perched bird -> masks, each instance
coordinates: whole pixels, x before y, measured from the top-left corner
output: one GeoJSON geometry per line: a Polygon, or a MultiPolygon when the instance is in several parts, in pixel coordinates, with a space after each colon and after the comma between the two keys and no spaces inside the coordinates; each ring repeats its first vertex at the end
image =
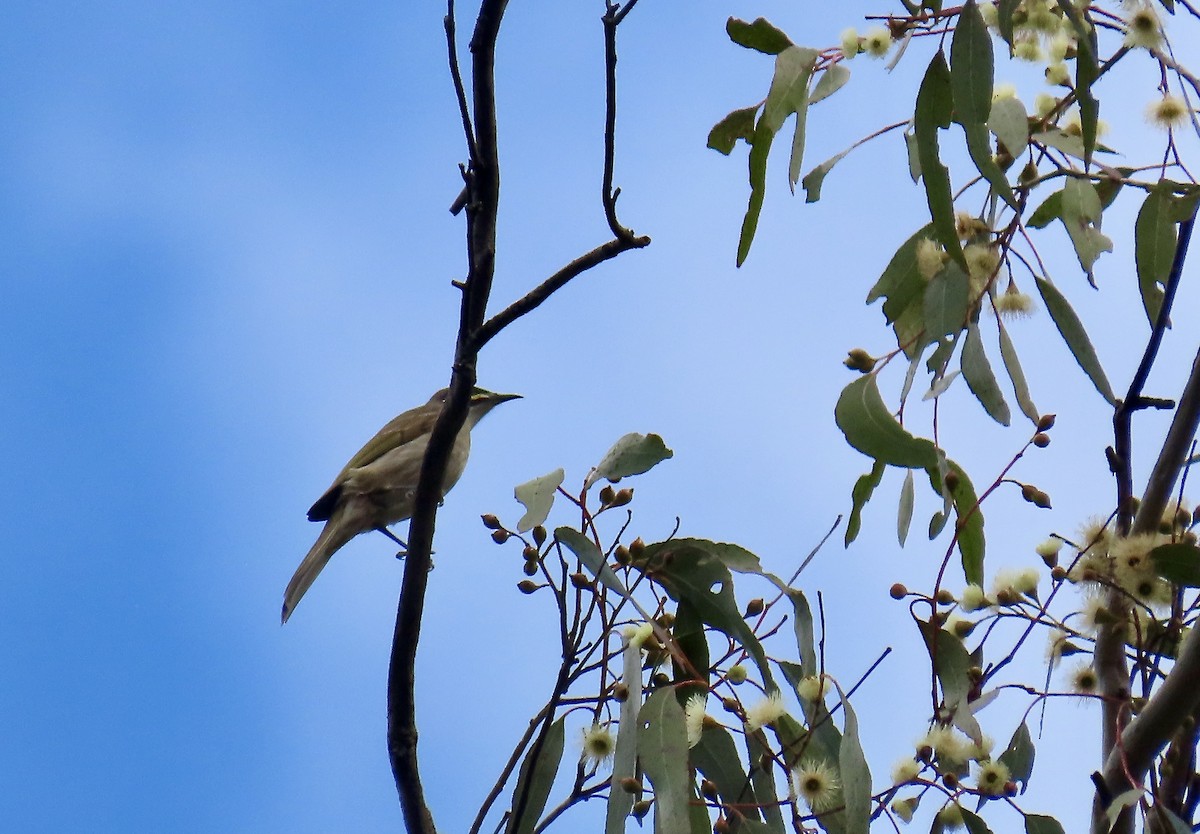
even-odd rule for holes
{"type": "MultiPolygon", "coordinates": [[[[448,394],[448,389],[441,389],[426,404],[402,413],[384,426],[345,466],[328,489],[308,510],[309,521],[325,521],[325,527],[287,585],[282,610],[282,622],[286,623],[297,604],[335,552],[360,533],[376,530],[389,534],[387,526],[410,518],[420,472],[431,433],[448,394]]],[[[476,387],[472,391],[467,418],[452,447],[443,484],[443,495],[453,487],[463,473],[470,450],[470,429],[496,406],[521,395],[495,393],[476,387]]]]}

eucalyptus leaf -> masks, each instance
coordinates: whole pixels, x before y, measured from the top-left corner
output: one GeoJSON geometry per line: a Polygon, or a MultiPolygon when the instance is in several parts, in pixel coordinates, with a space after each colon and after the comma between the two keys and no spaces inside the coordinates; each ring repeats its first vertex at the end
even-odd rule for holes
{"type": "Polygon", "coordinates": [[[914,507],[915,493],[913,472],[910,468],[906,473],[901,489],[898,507],[897,532],[899,545],[903,548],[910,529],[914,507]]]}
{"type": "Polygon", "coordinates": [[[1116,399],[1093,346],[1080,320],[1065,298],[1051,282],[1035,276],[1036,284],[1049,313],[1072,355],[1104,399],[1112,405],[1116,405],[1116,399]]]}
{"type": "Polygon", "coordinates": [[[1021,784],[1021,793],[1025,791],[1034,766],[1035,750],[1028,727],[1023,720],[1014,732],[1007,747],[999,758],[1000,762],[1008,767],[1011,778],[1021,784]]]}
{"type": "Polygon", "coordinates": [[[691,780],[688,768],[688,746],[683,711],[670,688],[664,688],[652,693],[640,713],[641,730],[638,740],[638,758],[654,789],[654,830],[660,834],[691,834],[688,809],[691,798],[691,780]]]}
{"type": "Polygon", "coordinates": [[[851,74],[849,68],[843,63],[836,63],[828,66],[822,73],[810,96],[809,102],[810,106],[832,95],[847,83],[851,74]]]}
{"type": "Polygon", "coordinates": [[[887,408],[878,390],[876,378],[872,375],[863,375],[848,385],[843,391],[835,408],[835,421],[852,447],[873,458],[895,466],[928,468],[937,465],[936,447],[927,439],[914,437],[898,422],[887,408]]]}
{"type": "Polygon", "coordinates": [[[1014,345],[1002,321],[999,327],[999,336],[1001,355],[1006,370],[1012,383],[1017,403],[1023,414],[1036,425],[1040,420],[1040,414],[1032,400],[1026,379],[1014,345]]]}
{"type": "Polygon", "coordinates": [[[859,477],[852,490],[852,507],[843,543],[847,546],[856,539],[861,527],[861,515],[863,509],[881,480],[886,464],[877,460],[874,464],[871,471],[859,477]]]}
{"type": "Polygon", "coordinates": [[[556,493],[565,476],[564,470],[559,468],[543,476],[531,480],[515,487],[514,492],[515,499],[526,507],[526,512],[518,522],[517,528],[518,532],[526,532],[544,523],[553,505],[556,493]]]}
{"type": "MultiPolygon", "coordinates": [[[[623,667],[622,682],[628,689],[627,697],[620,703],[620,720],[613,761],[612,784],[620,784],[622,779],[635,776],[636,768],[637,740],[639,728],[638,715],[642,700],[642,660],[641,647],[626,639],[622,652],[623,667]]],[[[626,820],[636,799],[634,794],[621,790],[609,791],[606,813],[605,834],[624,834],[626,820]]]]}
{"type": "Polygon", "coordinates": [[[560,764],[564,749],[564,715],[552,723],[540,746],[536,745],[530,748],[522,764],[514,790],[514,816],[507,830],[513,834],[532,834],[546,803],[560,764]]]}
{"type": "Polygon", "coordinates": [[[777,55],[793,45],[791,40],[780,30],[765,19],[760,17],[750,23],[731,16],[727,21],[726,28],[727,34],[734,43],[766,54],[777,55]]]}
{"type": "Polygon", "coordinates": [[[1192,587],[1200,587],[1200,548],[1192,544],[1177,542],[1157,546],[1150,551],[1150,558],[1155,571],[1161,577],[1179,586],[1192,587]]]}
{"type": "Polygon", "coordinates": [[[948,169],[940,162],[937,131],[950,126],[954,105],[951,81],[951,74],[943,53],[939,50],[930,62],[918,92],[913,123],[917,152],[936,238],[950,255],[965,271],[967,267],[955,226],[953,199],[948,169]]]}
{"type": "Polygon", "coordinates": [[[707,146],[725,155],[729,155],[734,148],[738,139],[742,139],[749,143],[754,135],[755,121],[759,108],[759,104],[750,107],[742,108],[733,111],[719,121],[711,130],[707,139],[707,146]]]}
{"type": "Polygon", "coordinates": [[[589,489],[602,478],[615,483],[623,477],[645,473],[662,461],[673,457],[673,451],[666,446],[662,438],[656,434],[643,435],[638,433],[629,433],[620,438],[608,451],[601,460],[591,471],[585,480],[585,488],[589,489]]]}
{"type": "Polygon", "coordinates": [[[1147,317],[1152,327],[1156,321],[1164,299],[1164,292],[1174,259],[1177,241],[1173,205],[1173,188],[1170,183],[1161,182],[1148,192],[1135,222],[1135,261],[1140,293],[1147,317]]]}
{"type": "Polygon", "coordinates": [[[1020,99],[1014,96],[1003,96],[992,102],[987,124],[988,128],[999,140],[1014,158],[1024,153],[1029,141],[1028,116],[1024,106],[1020,99]]]}
{"type": "Polygon", "coordinates": [[[963,376],[972,392],[983,406],[988,415],[1002,425],[1008,426],[1011,422],[1011,414],[986,355],[978,326],[975,322],[970,322],[967,327],[967,332],[961,356],[961,364],[963,376]]]}
{"type": "Polygon", "coordinates": [[[1032,814],[1025,815],[1025,830],[1026,834],[1065,834],[1063,827],[1055,818],[1049,816],[1032,814]]]}

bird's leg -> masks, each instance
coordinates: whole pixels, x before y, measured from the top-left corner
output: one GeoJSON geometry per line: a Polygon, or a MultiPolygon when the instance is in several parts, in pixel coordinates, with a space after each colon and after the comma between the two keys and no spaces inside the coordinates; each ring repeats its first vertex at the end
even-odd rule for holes
{"type": "Polygon", "coordinates": [[[376,528],[377,531],[382,533],[397,544],[403,549],[395,555],[397,559],[403,559],[406,553],[408,547],[406,543],[394,534],[385,526],[382,525],[376,528]]]}

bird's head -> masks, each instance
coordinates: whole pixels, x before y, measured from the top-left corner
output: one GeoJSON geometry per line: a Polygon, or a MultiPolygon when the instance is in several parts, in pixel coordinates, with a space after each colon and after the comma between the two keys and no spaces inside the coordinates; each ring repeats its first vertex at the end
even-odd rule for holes
{"type": "MultiPolygon", "coordinates": [[[[521,398],[520,394],[497,393],[477,386],[472,388],[469,404],[468,423],[473,425],[500,403],[521,398]]],[[[428,404],[430,406],[439,406],[444,403],[449,392],[449,388],[444,388],[435,393],[431,398],[428,404]]]]}

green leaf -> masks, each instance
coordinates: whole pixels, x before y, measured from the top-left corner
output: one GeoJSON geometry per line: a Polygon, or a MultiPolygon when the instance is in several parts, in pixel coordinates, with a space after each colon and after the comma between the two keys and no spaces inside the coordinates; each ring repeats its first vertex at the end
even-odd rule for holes
{"type": "Polygon", "coordinates": [[[1013,385],[1015,396],[1022,413],[1036,425],[1040,419],[1040,414],[1032,400],[1026,379],[1013,343],[1002,321],[999,327],[1000,350],[1003,362],[1006,370],[1013,385]]]}
{"type": "Polygon", "coordinates": [[[543,476],[531,480],[515,487],[514,492],[515,499],[526,507],[526,512],[519,521],[517,527],[518,532],[526,532],[544,523],[548,516],[553,504],[557,489],[563,481],[566,472],[560,468],[543,476]]]}
{"type": "Polygon", "coordinates": [[[951,86],[951,74],[943,53],[939,51],[930,62],[918,92],[914,118],[914,130],[919,161],[936,238],[945,248],[947,252],[963,269],[967,268],[955,227],[953,200],[948,169],[940,162],[937,133],[939,128],[948,128],[951,122],[954,104],[951,86]]]}
{"type": "Polygon", "coordinates": [[[1174,259],[1177,240],[1176,236],[1172,184],[1161,182],[1148,192],[1135,222],[1135,261],[1140,292],[1146,314],[1151,325],[1156,322],[1164,299],[1164,292],[1174,259]]]}
{"type": "Polygon", "coordinates": [[[992,101],[994,68],[991,38],[975,0],[969,0],[962,7],[958,22],[952,39],[950,51],[951,80],[955,114],[958,121],[964,125],[982,124],[987,121],[992,101]]]}
{"type": "Polygon", "coordinates": [[[943,267],[926,285],[923,304],[923,314],[927,341],[937,340],[944,336],[956,334],[963,330],[970,306],[969,291],[970,282],[966,272],[956,262],[948,261],[943,267]]]}
{"type": "Polygon", "coordinates": [[[1035,276],[1036,284],[1051,317],[1075,359],[1101,395],[1110,404],[1115,406],[1116,399],[1093,346],[1081,322],[1063,295],[1048,280],[1035,276]]]}
{"type": "Polygon", "coordinates": [[[1082,178],[1070,178],[1064,186],[1062,201],[1062,220],[1072,241],[1082,269],[1090,275],[1095,262],[1102,252],[1112,252],[1113,242],[1099,231],[1102,214],[1102,205],[1095,187],[1090,181],[1082,178]]]}
{"type": "Polygon", "coordinates": [[[974,664],[962,641],[944,629],[922,620],[917,621],[929,653],[934,671],[941,685],[943,701],[946,709],[952,713],[963,712],[969,713],[966,704],[971,685],[969,671],[974,664]]]}
{"type": "Polygon", "coordinates": [[[1156,573],[1161,577],[1177,585],[1188,587],[1200,587],[1200,549],[1194,545],[1183,543],[1172,543],[1158,546],[1152,549],[1149,554],[1156,573]]]}
{"type": "Polygon", "coordinates": [[[903,135],[905,141],[908,164],[910,176],[915,185],[921,179],[921,173],[920,158],[915,134],[907,129],[903,135]]]}
{"type": "Polygon", "coordinates": [[[910,529],[914,507],[915,495],[913,471],[909,469],[906,473],[900,494],[898,509],[897,529],[899,546],[903,547],[910,529]]]}
{"type": "Polygon", "coordinates": [[[1059,190],[1054,192],[1046,198],[1030,216],[1026,222],[1027,227],[1038,229],[1044,228],[1057,219],[1061,219],[1063,191],[1059,190]]]}
{"type": "MultiPolygon", "coordinates": [[[[628,688],[628,696],[620,703],[620,720],[613,759],[612,784],[619,785],[622,779],[635,776],[639,723],[637,719],[642,700],[642,663],[641,646],[626,640],[622,651],[623,667],[622,681],[628,688]]],[[[610,790],[606,811],[605,834],[624,834],[626,821],[636,798],[634,794],[621,790],[610,790]]]]}
{"type": "MultiPolygon", "coordinates": [[[[1082,139],[1077,134],[1071,134],[1059,129],[1053,129],[1047,131],[1035,133],[1030,136],[1031,142],[1049,146],[1078,159],[1083,160],[1085,155],[1085,147],[1082,139]]],[[[1097,145],[1096,150],[1108,153],[1113,153],[1112,149],[1102,145],[1097,145]]]]}
{"type": "Polygon", "coordinates": [[[1110,830],[1115,824],[1117,819],[1126,808],[1132,807],[1138,803],[1145,791],[1137,788],[1133,788],[1119,794],[1111,800],[1105,811],[1110,830]]]}
{"type": "Polygon", "coordinates": [[[1065,834],[1063,827],[1054,817],[1042,815],[1029,814],[1025,816],[1025,828],[1026,834],[1065,834]]]}
{"type": "Polygon", "coordinates": [[[708,135],[706,146],[728,156],[734,148],[738,139],[742,139],[749,143],[753,136],[756,116],[759,109],[759,105],[733,110],[715,125],[708,135]]]}
{"type": "MultiPolygon", "coordinates": [[[[760,820],[761,816],[754,804],[746,773],[740,764],[740,754],[728,730],[722,726],[706,724],[703,728],[701,738],[690,754],[690,761],[704,776],[716,785],[717,791],[726,804],[735,806],[751,820],[760,820]]],[[[610,791],[614,793],[625,791],[610,791]]]]}
{"type": "Polygon", "coordinates": [[[810,106],[832,95],[848,82],[851,74],[849,69],[844,63],[830,64],[823,72],[812,92],[809,101],[810,106]]]}
{"type": "Polygon", "coordinates": [[[811,608],[805,596],[801,590],[784,586],[782,589],[792,603],[794,619],[794,633],[796,638],[798,655],[803,676],[808,677],[815,676],[819,671],[814,647],[815,643],[815,635],[811,608]]]}
{"type": "MultiPolygon", "coordinates": [[[[985,548],[984,519],[973,484],[965,471],[954,461],[947,460],[946,466],[957,475],[957,482],[950,497],[958,517],[956,528],[958,533],[958,542],[965,579],[969,583],[983,585],[985,548]]],[[[939,469],[935,466],[926,469],[933,489],[938,495],[944,495],[944,487],[939,469]]]]}
{"type": "Polygon", "coordinates": [[[743,47],[756,50],[766,54],[777,55],[792,46],[792,42],[783,32],[761,17],[750,23],[731,16],[727,21],[726,28],[727,34],[733,42],[743,47]]]}
{"type": "Polygon", "coordinates": [[[756,803],[761,809],[764,815],[767,829],[774,834],[784,834],[784,825],[779,802],[775,788],[775,779],[769,763],[776,753],[763,745],[761,733],[747,733],[746,738],[747,751],[750,764],[750,779],[755,795],[756,803]],[[768,763],[768,769],[758,765],[764,762],[768,763]]]}
{"type": "Polygon", "coordinates": [[[991,830],[987,825],[983,819],[965,808],[961,810],[966,829],[969,834],[992,834],[991,830]]]}
{"type": "Polygon", "coordinates": [[[808,100],[808,84],[819,52],[811,49],[789,46],[777,55],[774,74],[762,112],[752,137],[749,167],[751,193],[739,240],[737,265],[741,267],[748,255],[755,234],[765,195],[767,162],[771,144],[786,119],[794,113],[797,120],[789,170],[789,179],[792,184],[798,179],[803,150],[804,130],[808,100]]]}
{"type": "Polygon", "coordinates": [[[755,661],[767,690],[776,688],[765,651],[738,608],[734,593],[732,576],[722,558],[731,552],[711,543],[697,539],[665,541],[647,545],[641,557],[633,562],[632,566],[652,577],[674,601],[693,606],[696,614],[708,625],[739,641],[755,661]]]}
{"type": "Polygon", "coordinates": [[[992,155],[987,127],[983,123],[964,125],[968,152],[977,169],[991,185],[994,193],[998,195],[1015,210],[1020,208],[1003,171],[999,166],[992,155]]]}
{"type": "Polygon", "coordinates": [[[1035,750],[1030,733],[1024,720],[1014,732],[1006,749],[1000,756],[999,761],[1007,767],[1013,780],[1020,783],[1022,794],[1026,788],[1033,769],[1035,757],[1035,750]]]}
{"type": "Polygon", "coordinates": [[[1025,150],[1029,142],[1028,116],[1022,101],[1014,96],[1004,96],[993,102],[987,124],[988,128],[999,140],[1014,158],[1020,156],[1025,150]]]}
{"type": "Polygon", "coordinates": [[[673,451],[666,446],[662,438],[656,434],[643,435],[638,433],[629,433],[618,440],[591,471],[585,481],[585,489],[589,489],[602,478],[615,483],[623,477],[645,473],[662,461],[673,457],[673,451]]]}
{"type": "Polygon", "coordinates": [[[852,447],[875,459],[895,466],[928,468],[937,466],[936,446],[927,439],[914,437],[898,423],[886,406],[879,392],[874,375],[863,375],[848,385],[843,391],[835,407],[835,421],[852,447]]]}
{"type": "Polygon", "coordinates": [[[522,796],[526,799],[519,818],[512,819],[508,830],[514,834],[531,834],[545,806],[560,764],[564,748],[564,716],[555,721],[550,727],[540,747],[531,747],[521,767],[513,795],[515,812],[522,796]]]}
{"type": "Polygon", "coordinates": [[[628,597],[629,593],[620,579],[611,568],[595,543],[579,531],[569,527],[562,526],[555,529],[554,533],[556,540],[567,546],[592,573],[605,585],[623,597],[628,597]]]}
{"type": "Polygon", "coordinates": [[[961,356],[961,365],[963,376],[971,390],[989,415],[1001,425],[1010,426],[1011,414],[986,355],[978,327],[975,322],[969,322],[961,356]]]}
{"type": "Polygon", "coordinates": [[[861,527],[861,515],[863,509],[881,480],[886,465],[883,461],[876,460],[870,472],[863,475],[858,478],[852,490],[852,509],[848,522],[844,539],[845,547],[856,539],[861,527]]]}
{"type": "Polygon", "coordinates": [[[828,159],[813,169],[800,182],[806,193],[806,203],[813,203],[820,199],[823,180],[836,164],[849,154],[852,148],[843,151],[828,159]]]}
{"type": "Polygon", "coordinates": [[[843,734],[839,750],[838,764],[842,785],[846,834],[868,834],[870,823],[871,799],[871,777],[859,737],[857,718],[847,696],[840,686],[835,681],[844,713],[843,734]]]}
{"type": "Polygon", "coordinates": [[[1014,30],[1013,25],[1013,15],[1015,11],[1020,4],[1021,0],[999,0],[997,8],[998,18],[998,28],[1002,38],[1011,47],[1013,43],[1014,30]]]}
{"type": "Polygon", "coordinates": [[[654,789],[654,831],[663,834],[690,834],[688,806],[691,798],[691,781],[688,770],[688,750],[683,711],[669,687],[653,692],[640,712],[641,731],[638,741],[638,757],[654,789]]]}
{"type": "Polygon", "coordinates": [[[1096,29],[1087,10],[1081,10],[1070,0],[1058,0],[1058,6],[1070,21],[1075,29],[1077,44],[1075,93],[1080,113],[1084,165],[1090,165],[1092,155],[1096,147],[1099,102],[1091,92],[1092,83],[1098,78],[1099,70],[1096,29]]]}
{"type": "Polygon", "coordinates": [[[918,269],[916,251],[922,239],[931,238],[933,231],[931,225],[926,225],[917,231],[900,246],[867,296],[866,303],[870,304],[882,297],[886,299],[882,309],[889,324],[895,322],[903,312],[912,302],[922,300],[925,283],[918,269]]]}

